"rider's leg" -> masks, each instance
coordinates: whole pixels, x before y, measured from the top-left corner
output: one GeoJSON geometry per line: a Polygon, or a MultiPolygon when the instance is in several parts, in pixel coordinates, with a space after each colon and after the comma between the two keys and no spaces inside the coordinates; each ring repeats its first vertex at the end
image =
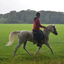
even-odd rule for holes
{"type": "Polygon", "coordinates": [[[43,40],[44,36],[44,35],[41,31],[40,29],[38,32],[37,32],[39,36],[38,40],[38,44],[36,45],[41,47],[40,42],[41,44],[41,40],[43,40]]]}

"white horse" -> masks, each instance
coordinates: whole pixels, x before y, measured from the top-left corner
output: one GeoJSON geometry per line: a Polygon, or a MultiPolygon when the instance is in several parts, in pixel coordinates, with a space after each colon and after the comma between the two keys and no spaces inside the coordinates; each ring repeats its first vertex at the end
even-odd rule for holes
{"type": "MultiPolygon", "coordinates": [[[[6,46],[12,45],[12,44],[14,41],[14,36],[17,35],[18,35],[19,41],[19,42],[16,48],[15,49],[13,56],[14,57],[17,50],[20,46],[20,45],[24,43],[23,47],[27,52],[30,56],[30,53],[29,52],[26,48],[26,45],[27,41],[30,41],[34,43],[37,43],[36,39],[35,41],[33,37],[33,33],[34,32],[25,30],[23,31],[15,31],[11,33],[9,37],[9,41],[7,45],[6,46]]],[[[55,25],[49,25],[43,30],[42,31],[44,34],[44,38],[41,42],[40,45],[44,45],[43,44],[47,45],[50,49],[52,53],[53,55],[54,53],[48,42],[49,40],[49,36],[50,32],[51,32],[56,35],[58,35],[58,33],[57,33],[55,25]]],[[[40,46],[38,50],[35,54],[35,55],[40,51],[41,47],[40,46]]]]}

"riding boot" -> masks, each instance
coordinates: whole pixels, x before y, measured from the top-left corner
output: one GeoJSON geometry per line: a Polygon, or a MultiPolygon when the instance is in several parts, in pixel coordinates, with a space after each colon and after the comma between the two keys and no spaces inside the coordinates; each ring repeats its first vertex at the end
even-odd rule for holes
{"type": "Polygon", "coordinates": [[[42,47],[40,44],[41,42],[41,40],[38,40],[38,42],[37,46],[42,47]]]}

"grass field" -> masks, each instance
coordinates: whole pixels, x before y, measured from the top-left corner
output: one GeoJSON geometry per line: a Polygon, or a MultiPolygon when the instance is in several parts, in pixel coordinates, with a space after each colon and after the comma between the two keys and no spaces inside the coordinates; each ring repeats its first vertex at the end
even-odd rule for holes
{"type": "MultiPolygon", "coordinates": [[[[23,49],[23,45],[20,45],[22,46],[18,49],[16,54],[14,58],[12,58],[12,56],[14,52],[16,45],[17,47],[18,41],[18,37],[16,37],[14,42],[11,46],[7,47],[5,46],[7,43],[9,39],[9,35],[12,31],[19,30],[17,31],[26,30],[31,31],[33,26],[32,24],[0,24],[0,64],[64,64],[64,24],[56,24],[57,32],[58,30],[58,34],[56,37],[54,34],[50,33],[49,38],[50,36],[49,41],[50,45],[52,48],[55,54],[53,56],[49,48],[45,45],[43,45],[40,51],[37,55],[34,55],[34,54],[38,49],[38,48],[35,44],[34,46],[32,42],[28,42],[26,48],[30,51],[31,55],[28,55],[26,51],[23,49]]],[[[47,24],[44,24],[44,26],[47,26],[47,24]]]]}

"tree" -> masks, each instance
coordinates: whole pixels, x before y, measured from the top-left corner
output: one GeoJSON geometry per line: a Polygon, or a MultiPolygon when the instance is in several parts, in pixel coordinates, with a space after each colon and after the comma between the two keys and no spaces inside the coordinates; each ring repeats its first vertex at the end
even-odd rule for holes
{"type": "MultiPolygon", "coordinates": [[[[29,10],[24,11],[26,10],[19,11],[21,12],[11,11],[10,13],[4,14],[0,14],[0,23],[29,23],[33,24],[33,20],[36,15],[36,11],[28,9],[29,10]]],[[[39,11],[41,15],[40,20],[41,23],[46,24],[64,24],[64,13],[63,12],[59,12],[49,11],[39,11]]]]}

